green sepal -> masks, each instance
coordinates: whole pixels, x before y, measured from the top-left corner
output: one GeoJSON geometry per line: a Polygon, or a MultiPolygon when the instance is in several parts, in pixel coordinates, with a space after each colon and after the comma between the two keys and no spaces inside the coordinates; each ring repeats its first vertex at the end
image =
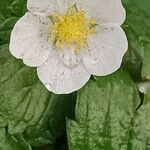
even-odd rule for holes
{"type": "Polygon", "coordinates": [[[68,8],[67,13],[65,13],[69,16],[74,14],[78,12],[78,10],[76,5],[75,3],[72,7],[68,8]]]}
{"type": "Polygon", "coordinates": [[[54,24],[59,21],[59,14],[58,13],[54,13],[54,14],[49,16],[49,17],[53,24],[54,24]]]}

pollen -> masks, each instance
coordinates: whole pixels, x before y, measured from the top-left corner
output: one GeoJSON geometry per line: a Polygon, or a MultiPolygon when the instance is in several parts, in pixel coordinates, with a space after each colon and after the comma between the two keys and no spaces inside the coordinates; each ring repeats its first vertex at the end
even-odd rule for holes
{"type": "Polygon", "coordinates": [[[87,41],[90,34],[92,34],[96,33],[95,24],[96,26],[96,20],[92,19],[87,19],[86,16],[86,12],[82,10],[78,11],[77,9],[70,9],[66,14],[62,16],[58,14],[53,15],[50,17],[53,23],[50,27],[50,33],[49,40],[52,40],[55,44],[58,49],[62,49],[65,47],[69,47],[73,46],[75,47],[75,51],[80,52],[81,49],[87,47],[87,41]]]}

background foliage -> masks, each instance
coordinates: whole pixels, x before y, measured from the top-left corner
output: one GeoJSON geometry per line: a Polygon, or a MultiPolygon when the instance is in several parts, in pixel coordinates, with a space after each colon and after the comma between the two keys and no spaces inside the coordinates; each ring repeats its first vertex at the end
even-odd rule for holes
{"type": "Polygon", "coordinates": [[[122,27],[123,27],[127,35],[129,43],[129,48],[123,60],[122,67],[118,71],[111,75],[104,77],[93,77],[86,85],[86,86],[77,92],[69,95],[56,95],[48,92],[39,80],[36,74],[36,69],[25,66],[22,61],[14,58],[9,51],[9,42],[11,30],[16,22],[26,11],[26,0],[0,0],[0,150],[86,150],[150,150],[150,94],[144,95],[138,92],[136,85],[137,82],[146,81],[150,79],[150,8],[150,0],[122,0],[123,4],[127,12],[127,18],[122,27]]]}

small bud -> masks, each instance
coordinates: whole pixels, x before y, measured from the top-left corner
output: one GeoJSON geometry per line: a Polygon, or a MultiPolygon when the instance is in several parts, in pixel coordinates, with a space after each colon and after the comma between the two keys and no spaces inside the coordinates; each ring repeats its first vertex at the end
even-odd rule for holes
{"type": "Polygon", "coordinates": [[[138,84],[138,87],[140,92],[146,94],[150,93],[150,81],[145,81],[147,82],[142,82],[138,84]]]}

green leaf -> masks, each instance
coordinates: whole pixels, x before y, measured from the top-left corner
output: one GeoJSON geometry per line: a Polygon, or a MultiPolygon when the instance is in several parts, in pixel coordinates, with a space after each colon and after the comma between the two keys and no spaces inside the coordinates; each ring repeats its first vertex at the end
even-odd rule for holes
{"type": "Polygon", "coordinates": [[[39,122],[35,126],[27,128],[25,132],[25,136],[27,140],[32,146],[36,147],[47,144],[51,144],[51,145],[55,144],[57,139],[61,139],[61,137],[64,141],[66,139],[63,139],[65,134],[66,134],[66,117],[73,118],[74,116],[74,106],[76,95],[72,94],[68,95],[54,95],[54,93],[51,97],[48,111],[49,113],[49,117],[47,116],[43,116],[39,122]],[[44,121],[47,120],[47,122],[44,121]],[[49,133],[50,131],[50,135],[49,133]],[[50,140],[51,138],[51,142],[50,140]]]}
{"type": "Polygon", "coordinates": [[[150,148],[150,115],[149,117],[150,111],[150,94],[146,95],[145,95],[144,99],[144,103],[139,109],[135,115],[132,125],[130,133],[132,135],[130,141],[129,139],[129,144],[128,149],[131,150],[149,150],[150,148]]]}
{"type": "Polygon", "coordinates": [[[1,129],[0,130],[0,140],[1,138],[0,143],[0,149],[3,150],[31,150],[31,146],[25,141],[22,135],[12,136],[11,137],[6,134],[6,130],[3,128],[1,129]]]}
{"type": "Polygon", "coordinates": [[[108,150],[127,149],[128,145],[128,141],[132,135],[130,135],[130,129],[135,109],[140,100],[137,93],[135,86],[131,79],[126,73],[122,71],[118,71],[112,75],[106,77],[96,78],[96,81],[91,81],[82,89],[78,92],[76,108],[76,116],[75,121],[69,119],[67,122],[68,135],[69,147],[70,150],[97,150],[102,149],[108,150]]]}
{"type": "Polygon", "coordinates": [[[27,0],[13,0],[11,4],[8,8],[8,9],[12,14],[14,16],[19,17],[23,15],[27,10],[26,6],[27,2],[27,0]]]}
{"type": "Polygon", "coordinates": [[[0,0],[0,45],[3,44],[5,44],[9,42],[10,34],[12,29],[16,22],[26,11],[26,0],[4,0],[6,1],[0,0]]]}
{"type": "Polygon", "coordinates": [[[142,75],[143,78],[146,79],[150,80],[150,40],[149,38],[149,43],[147,43],[147,48],[145,50],[143,62],[142,75]]]}
{"type": "Polygon", "coordinates": [[[123,60],[122,66],[125,71],[129,72],[133,80],[134,81],[136,82],[141,80],[141,73],[143,61],[141,55],[130,45],[129,44],[129,48],[124,57],[123,60]]]}
{"type": "Polygon", "coordinates": [[[141,72],[142,74],[142,78],[150,79],[150,67],[149,63],[150,53],[149,48],[150,50],[150,38],[149,40],[150,34],[149,30],[150,26],[150,10],[149,12],[150,7],[149,0],[142,0],[144,1],[138,0],[123,0],[123,3],[125,7],[127,13],[127,17],[126,21],[123,26],[128,38],[129,45],[129,49],[127,53],[124,58],[123,65],[124,69],[129,71],[128,72],[132,75],[134,81],[138,81],[141,80],[141,72]]]}

